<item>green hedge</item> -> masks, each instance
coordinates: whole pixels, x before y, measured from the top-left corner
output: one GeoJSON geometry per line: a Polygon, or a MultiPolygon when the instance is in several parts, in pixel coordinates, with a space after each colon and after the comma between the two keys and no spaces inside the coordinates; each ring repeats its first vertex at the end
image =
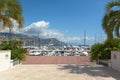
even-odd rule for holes
{"type": "Polygon", "coordinates": [[[91,56],[91,60],[96,60],[97,61],[99,59],[108,59],[106,60],[110,59],[111,55],[111,51],[114,50],[120,50],[120,39],[113,39],[111,40],[107,40],[103,43],[99,43],[95,44],[91,47],[91,54],[90,52],[91,56]]]}
{"type": "Polygon", "coordinates": [[[0,50],[11,50],[11,59],[19,60],[20,61],[25,59],[25,55],[27,54],[27,49],[25,49],[21,47],[23,42],[19,39],[13,38],[13,39],[5,41],[2,41],[0,45],[0,50]]]}

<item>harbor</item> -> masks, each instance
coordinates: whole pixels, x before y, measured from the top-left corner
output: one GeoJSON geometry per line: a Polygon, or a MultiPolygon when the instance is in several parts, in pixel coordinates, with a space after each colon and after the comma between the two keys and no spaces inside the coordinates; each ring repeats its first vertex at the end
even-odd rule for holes
{"type": "Polygon", "coordinates": [[[25,47],[23,48],[27,48],[29,53],[28,54],[28,55],[33,56],[89,56],[90,50],[90,46],[65,46],[57,48],[52,46],[53,47],[48,46],[50,47],[45,46],[41,48],[32,46],[27,46],[29,47],[25,47]]]}

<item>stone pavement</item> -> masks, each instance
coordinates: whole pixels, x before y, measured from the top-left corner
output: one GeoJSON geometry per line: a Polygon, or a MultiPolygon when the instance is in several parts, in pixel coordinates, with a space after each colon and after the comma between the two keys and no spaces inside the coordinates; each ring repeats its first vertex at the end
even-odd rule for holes
{"type": "Polygon", "coordinates": [[[45,64],[47,65],[19,65],[14,67],[14,68],[4,71],[0,72],[0,80],[120,80],[120,72],[118,72],[110,68],[99,65],[84,65],[68,64],[49,64],[51,65],[45,64]]]}
{"type": "Polygon", "coordinates": [[[95,63],[90,61],[90,56],[26,56],[25,61],[22,62],[22,64],[95,64],[95,63]]]}

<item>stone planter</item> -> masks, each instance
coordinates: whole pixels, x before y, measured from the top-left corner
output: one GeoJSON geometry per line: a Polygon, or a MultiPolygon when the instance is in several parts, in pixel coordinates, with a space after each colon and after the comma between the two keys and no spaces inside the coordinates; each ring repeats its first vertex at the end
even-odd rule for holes
{"type": "Polygon", "coordinates": [[[114,69],[118,71],[120,71],[120,51],[111,51],[111,67],[114,69]]]}
{"type": "Polygon", "coordinates": [[[1,50],[0,53],[0,71],[6,70],[10,68],[11,66],[10,62],[11,56],[11,51],[9,50],[1,50]]]}

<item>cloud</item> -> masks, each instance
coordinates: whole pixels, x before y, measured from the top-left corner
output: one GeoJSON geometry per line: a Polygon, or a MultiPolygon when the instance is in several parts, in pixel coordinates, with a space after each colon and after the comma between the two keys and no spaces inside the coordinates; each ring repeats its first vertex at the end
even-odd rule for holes
{"type": "MultiPolygon", "coordinates": [[[[61,41],[68,43],[83,43],[84,41],[83,35],[82,37],[76,36],[70,36],[66,34],[61,33],[59,30],[51,29],[49,27],[50,23],[46,21],[41,21],[35,22],[27,26],[20,30],[18,30],[18,26],[19,24],[13,19],[9,19],[12,21],[13,25],[13,31],[16,33],[22,33],[27,34],[33,36],[31,35],[37,36],[41,38],[56,38],[61,41]]],[[[89,42],[94,42],[94,38],[92,37],[88,37],[87,35],[86,40],[87,44],[89,42]]],[[[8,33],[9,29],[7,28],[2,32],[6,32],[7,31],[8,33]]]]}
{"type": "Polygon", "coordinates": [[[58,38],[59,40],[60,37],[64,37],[64,34],[63,34],[56,30],[48,29],[41,29],[41,31],[40,36],[46,38],[58,38]]]}
{"type": "Polygon", "coordinates": [[[54,36],[58,35],[57,31],[48,29],[49,23],[50,22],[42,21],[37,21],[39,22],[35,22],[31,24],[28,26],[27,26],[20,31],[23,33],[25,33],[31,35],[38,36],[44,38],[50,38],[54,36]]]}
{"type": "Polygon", "coordinates": [[[39,22],[35,22],[28,26],[29,27],[33,27],[44,28],[48,26],[49,24],[49,22],[41,21],[37,21],[39,22]]]}
{"type": "Polygon", "coordinates": [[[66,35],[62,33],[57,30],[52,29],[48,28],[48,27],[50,23],[45,21],[37,21],[39,22],[35,22],[21,30],[21,32],[31,35],[33,35],[37,36],[41,38],[56,38],[61,41],[65,42],[69,42],[80,41],[80,37],[74,37],[76,36],[72,37],[68,37],[70,36],[66,37],[66,35]]]}
{"type": "MultiPolygon", "coordinates": [[[[10,20],[12,23],[12,27],[13,27],[12,31],[16,33],[19,32],[18,29],[19,23],[18,25],[17,21],[12,18],[10,18],[10,20]]],[[[3,30],[0,31],[2,32],[9,32],[9,28],[7,27],[3,30]]],[[[1,23],[0,25],[1,27],[3,23],[1,23]]]]}
{"type": "MultiPolygon", "coordinates": [[[[20,31],[20,32],[25,33],[29,35],[32,35],[37,36],[41,38],[56,38],[61,41],[69,43],[81,43],[81,45],[84,41],[83,35],[82,37],[76,36],[70,36],[66,34],[64,34],[57,30],[51,29],[49,27],[50,23],[45,21],[37,21],[39,22],[35,22],[27,26],[20,31]]],[[[92,37],[90,37],[86,36],[86,43],[92,42],[93,43],[94,42],[94,38],[92,37]]]]}
{"type": "Polygon", "coordinates": [[[41,21],[37,21],[39,22],[35,22],[30,25],[26,27],[21,30],[22,32],[36,32],[43,28],[47,28],[49,26],[49,22],[41,21]],[[34,30],[35,30],[36,31],[34,31],[34,30]]]}
{"type": "Polygon", "coordinates": [[[77,42],[81,40],[81,38],[79,37],[74,37],[76,36],[72,37],[68,36],[70,37],[65,37],[65,36],[61,38],[61,41],[68,42],[77,42]]]}

